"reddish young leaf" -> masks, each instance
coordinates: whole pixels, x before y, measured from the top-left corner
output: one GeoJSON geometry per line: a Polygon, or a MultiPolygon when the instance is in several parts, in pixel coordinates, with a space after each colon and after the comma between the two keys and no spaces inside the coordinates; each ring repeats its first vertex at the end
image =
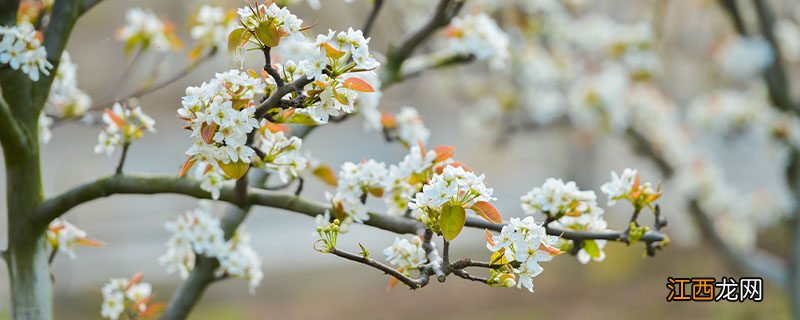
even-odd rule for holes
{"type": "Polygon", "coordinates": [[[331,186],[336,187],[338,184],[337,178],[333,170],[329,167],[325,165],[319,165],[314,169],[312,173],[321,180],[327,184],[331,186]]]}
{"type": "Polygon", "coordinates": [[[492,245],[490,246],[495,246],[496,244],[493,239],[491,232],[487,229],[485,229],[484,232],[485,238],[488,244],[492,245]]]}
{"type": "Polygon", "coordinates": [[[289,127],[283,124],[279,124],[267,121],[265,121],[265,123],[262,127],[262,133],[268,130],[272,133],[283,132],[287,132],[289,131],[289,127]]]}
{"type": "Polygon", "coordinates": [[[205,143],[210,144],[213,142],[213,137],[217,129],[217,127],[216,123],[212,123],[211,125],[208,125],[204,123],[201,128],[201,134],[202,138],[205,143]]]}
{"type": "Polygon", "coordinates": [[[182,166],[179,172],[178,178],[185,176],[189,169],[193,167],[197,160],[196,157],[189,157],[182,166]]]}
{"type": "Polygon", "coordinates": [[[488,202],[484,201],[478,201],[470,208],[474,211],[489,222],[497,223],[499,224],[503,222],[500,214],[494,206],[488,202]]]}
{"type": "Polygon", "coordinates": [[[345,80],[343,84],[343,87],[353,90],[363,92],[374,92],[375,90],[370,84],[363,80],[356,77],[352,77],[345,80]]]}
{"type": "Polygon", "coordinates": [[[539,250],[545,251],[551,255],[558,255],[564,252],[562,252],[562,251],[557,248],[541,243],[543,244],[540,244],[539,250]]]}
{"type": "Polygon", "coordinates": [[[387,287],[387,291],[389,291],[389,290],[397,285],[399,281],[396,277],[390,275],[389,277],[390,279],[387,287]]]}
{"type": "Polygon", "coordinates": [[[395,116],[390,113],[384,112],[381,116],[380,122],[383,127],[388,129],[392,129],[396,127],[396,121],[395,116]]]}
{"type": "Polygon", "coordinates": [[[123,127],[125,123],[125,121],[117,116],[111,109],[106,108],[105,111],[106,115],[119,127],[123,127]]]}
{"type": "Polygon", "coordinates": [[[80,238],[77,240],[77,244],[88,247],[97,248],[104,247],[105,243],[99,240],[83,237],[85,238],[80,238]]]}
{"type": "Polygon", "coordinates": [[[345,55],[346,52],[344,51],[339,50],[335,48],[326,42],[321,45],[325,50],[326,52],[326,56],[335,60],[337,60],[345,55]]]}
{"type": "Polygon", "coordinates": [[[459,161],[455,161],[447,165],[454,167],[460,167],[464,169],[465,171],[470,172],[473,170],[463,163],[459,161]]]}
{"type": "Polygon", "coordinates": [[[126,288],[127,291],[129,289],[140,282],[143,278],[143,274],[142,272],[138,272],[130,279],[126,288]]]}
{"type": "Polygon", "coordinates": [[[436,153],[437,157],[434,162],[440,162],[452,157],[454,152],[454,147],[450,146],[437,146],[432,150],[436,153]]]}

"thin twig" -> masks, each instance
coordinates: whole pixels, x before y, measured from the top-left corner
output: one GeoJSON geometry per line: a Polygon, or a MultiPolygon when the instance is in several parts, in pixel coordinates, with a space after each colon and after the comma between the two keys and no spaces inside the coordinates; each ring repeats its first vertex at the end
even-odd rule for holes
{"type": "Polygon", "coordinates": [[[373,6],[362,28],[361,29],[364,37],[369,37],[373,28],[374,24],[383,4],[383,0],[374,0],[373,6]]]}
{"type": "Polygon", "coordinates": [[[122,148],[122,150],[120,158],[117,166],[115,172],[116,175],[121,175],[123,172],[123,168],[127,157],[129,146],[130,148],[130,143],[128,142],[124,142],[122,148]]]}
{"type": "Polygon", "coordinates": [[[354,254],[334,248],[330,248],[330,253],[343,258],[370,266],[382,271],[386,274],[392,276],[405,284],[411,289],[417,289],[422,287],[426,284],[420,280],[411,278],[389,266],[370,258],[354,254]]]}

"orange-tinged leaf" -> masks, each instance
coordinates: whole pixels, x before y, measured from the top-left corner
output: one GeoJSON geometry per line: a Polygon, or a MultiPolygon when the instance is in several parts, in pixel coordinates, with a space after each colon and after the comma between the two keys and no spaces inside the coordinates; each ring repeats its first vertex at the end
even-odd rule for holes
{"type": "Polygon", "coordinates": [[[420,150],[420,154],[424,157],[426,153],[424,144],[422,140],[418,140],[417,142],[420,150]]]}
{"type": "Polygon", "coordinates": [[[638,173],[635,178],[634,182],[631,188],[631,190],[632,192],[638,190],[640,185],[640,176],[638,173]]]}
{"type": "Polygon", "coordinates": [[[338,184],[337,178],[334,172],[331,168],[326,165],[319,165],[314,169],[312,173],[321,180],[327,184],[331,186],[336,187],[338,184]]]}
{"type": "Polygon", "coordinates": [[[262,126],[262,132],[264,132],[263,130],[268,130],[272,133],[283,132],[287,132],[289,131],[289,127],[283,124],[279,124],[267,121],[266,121],[264,125],[262,126]]]}
{"type": "Polygon", "coordinates": [[[395,117],[391,113],[383,112],[380,119],[381,124],[384,128],[391,129],[395,128],[397,126],[395,117]]]}
{"type": "Polygon", "coordinates": [[[197,160],[197,158],[195,157],[189,157],[182,166],[179,172],[178,176],[179,178],[185,176],[189,169],[193,167],[197,160]]]}
{"type": "Polygon", "coordinates": [[[125,122],[124,120],[120,118],[110,109],[106,108],[105,111],[106,115],[120,128],[124,126],[125,122]]]}
{"type": "Polygon", "coordinates": [[[493,239],[493,237],[491,233],[488,229],[484,229],[484,235],[487,242],[489,244],[492,246],[495,246],[496,244],[493,239]]]}
{"type": "Polygon", "coordinates": [[[290,118],[296,113],[297,109],[295,108],[289,108],[282,113],[282,117],[285,119],[289,119],[290,118]]]}
{"type": "Polygon", "coordinates": [[[104,246],[106,244],[105,243],[99,240],[94,239],[90,238],[80,238],[77,240],[77,244],[88,247],[96,248],[100,248],[104,246]]]}
{"type": "Polygon", "coordinates": [[[482,217],[488,221],[499,224],[503,222],[500,214],[496,208],[493,205],[486,201],[478,201],[470,208],[477,213],[482,217]]]}
{"type": "Polygon", "coordinates": [[[325,49],[326,53],[326,56],[335,60],[337,60],[345,55],[346,52],[335,48],[328,43],[327,42],[320,45],[325,49]]]}
{"type": "Polygon", "coordinates": [[[448,26],[448,27],[444,29],[444,32],[447,37],[457,37],[455,38],[461,37],[463,36],[463,32],[461,29],[455,28],[451,26],[448,26]]]}
{"type": "Polygon", "coordinates": [[[246,71],[249,76],[253,78],[260,78],[260,75],[255,70],[251,69],[247,69],[247,71],[246,71]]]}
{"type": "Polygon", "coordinates": [[[165,309],[166,305],[163,303],[155,303],[157,304],[153,304],[147,305],[146,309],[143,312],[139,313],[140,317],[141,317],[145,318],[154,316],[160,313],[165,309]]]}
{"type": "Polygon", "coordinates": [[[437,157],[434,162],[440,162],[452,157],[454,152],[455,147],[449,146],[437,146],[432,150],[436,153],[437,157]]]}
{"type": "Polygon", "coordinates": [[[343,87],[353,90],[363,92],[374,92],[375,90],[370,84],[362,79],[356,77],[352,77],[346,79],[343,84],[343,87]]]}
{"type": "Polygon", "coordinates": [[[456,238],[460,233],[463,228],[466,221],[466,213],[464,207],[446,204],[442,209],[440,216],[440,228],[443,236],[446,240],[450,241],[456,238]]]}
{"type": "Polygon", "coordinates": [[[392,288],[396,286],[399,282],[399,281],[396,277],[392,276],[389,276],[390,279],[387,287],[387,291],[388,291],[392,288]]]}
{"type": "Polygon", "coordinates": [[[242,161],[236,162],[231,162],[227,164],[219,163],[220,168],[224,171],[227,177],[231,179],[237,179],[237,180],[246,174],[249,168],[249,164],[242,161]]]}
{"type": "Polygon", "coordinates": [[[143,278],[143,274],[142,272],[138,272],[130,279],[126,288],[127,291],[129,289],[140,282],[143,278]]]}
{"type": "Polygon", "coordinates": [[[562,251],[557,248],[541,243],[539,249],[548,253],[551,255],[558,255],[564,252],[562,252],[562,251]]]}
{"type": "Polygon", "coordinates": [[[448,164],[449,166],[454,167],[459,167],[461,168],[465,171],[470,172],[473,170],[463,163],[459,161],[455,161],[453,162],[448,164]]]}
{"type": "Polygon", "coordinates": [[[201,136],[204,142],[210,145],[213,141],[213,137],[216,132],[217,128],[217,124],[212,122],[212,124],[210,125],[204,123],[201,127],[201,136]]]}
{"type": "Polygon", "coordinates": [[[194,61],[198,59],[203,52],[204,48],[205,47],[200,46],[196,46],[188,53],[188,57],[190,61],[194,61]]]}

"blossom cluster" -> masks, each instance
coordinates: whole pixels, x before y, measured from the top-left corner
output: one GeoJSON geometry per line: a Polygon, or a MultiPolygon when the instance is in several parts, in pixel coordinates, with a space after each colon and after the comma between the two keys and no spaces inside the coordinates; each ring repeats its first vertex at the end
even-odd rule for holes
{"type": "Polygon", "coordinates": [[[409,200],[413,198],[420,189],[423,183],[427,181],[429,176],[431,176],[435,166],[444,164],[444,159],[440,159],[436,150],[430,150],[426,151],[419,145],[413,145],[403,160],[396,165],[389,166],[389,173],[385,181],[384,194],[384,199],[387,209],[387,213],[391,215],[403,215],[408,208],[409,200]]]}
{"type": "Polygon", "coordinates": [[[47,52],[45,48],[42,44],[42,37],[41,32],[37,31],[31,23],[26,21],[21,21],[17,26],[6,26],[0,27],[0,36],[2,36],[2,41],[0,41],[0,63],[8,65],[14,70],[20,70],[25,74],[33,81],[38,81],[40,77],[40,73],[48,77],[53,66],[47,59],[47,52]]]}
{"type": "Polygon", "coordinates": [[[148,317],[153,315],[157,309],[154,305],[149,304],[152,297],[152,288],[149,283],[141,282],[142,278],[141,272],[130,279],[120,278],[114,278],[104,285],[101,290],[103,298],[101,309],[101,317],[105,319],[117,320],[121,318],[123,314],[134,315],[131,317],[148,317]]]}
{"type": "Polygon", "coordinates": [[[184,280],[194,267],[198,255],[216,259],[221,263],[215,273],[218,277],[227,276],[247,279],[252,293],[259,284],[264,275],[261,269],[261,260],[250,244],[249,235],[241,229],[236,231],[232,237],[226,241],[220,225],[220,220],[212,215],[210,206],[202,203],[200,207],[182,214],[176,219],[165,224],[166,229],[173,234],[167,243],[167,252],[159,258],[159,262],[166,267],[168,273],[178,273],[184,280]]]}
{"type": "Polygon", "coordinates": [[[487,248],[494,253],[491,260],[493,264],[500,264],[505,266],[494,271],[489,282],[495,285],[510,287],[516,284],[519,288],[524,287],[533,293],[533,278],[539,275],[544,270],[538,263],[550,261],[554,255],[560,254],[560,250],[554,247],[557,243],[557,238],[546,234],[545,226],[535,223],[534,218],[529,216],[523,219],[511,218],[498,235],[487,235],[487,248]],[[518,275],[518,281],[508,277],[508,275],[518,275]]]}
{"type": "Polygon", "coordinates": [[[397,269],[405,273],[411,270],[417,269],[423,266],[426,261],[426,253],[422,245],[422,239],[418,237],[413,237],[411,241],[401,237],[396,237],[392,245],[384,249],[383,252],[390,264],[397,266],[397,269]]]}
{"type": "Polygon", "coordinates": [[[235,29],[232,33],[241,34],[238,39],[246,41],[250,41],[262,47],[273,47],[279,44],[281,38],[286,37],[291,39],[302,40],[304,36],[301,31],[303,21],[289,11],[288,9],[279,7],[275,2],[268,5],[265,3],[260,4],[254,3],[237,10],[242,28],[235,29]],[[253,35],[245,37],[244,34],[253,35]]]}
{"type": "Polygon", "coordinates": [[[98,154],[104,153],[110,157],[116,147],[127,145],[143,136],[144,131],[155,132],[155,121],[150,117],[142,112],[140,105],[133,108],[116,102],[111,109],[106,109],[102,117],[103,125],[102,129],[98,137],[98,142],[93,151],[98,154]]]}
{"type": "Polygon", "coordinates": [[[226,50],[228,35],[237,25],[236,17],[236,13],[232,11],[227,12],[221,7],[209,5],[202,5],[193,20],[193,25],[190,31],[190,37],[198,42],[192,52],[192,57],[196,57],[203,50],[207,48],[218,50],[226,50]]]}
{"type": "Polygon", "coordinates": [[[339,173],[337,188],[335,193],[326,192],[326,199],[332,203],[334,216],[341,219],[344,226],[346,226],[354,222],[361,223],[369,219],[368,211],[365,205],[367,194],[371,194],[377,197],[383,196],[384,181],[388,175],[388,171],[384,163],[370,159],[356,164],[349,162],[343,164],[339,173]]]}
{"type": "Polygon", "coordinates": [[[489,60],[492,67],[496,68],[500,68],[504,67],[509,55],[508,51],[509,41],[508,37],[497,25],[494,20],[484,13],[455,17],[447,28],[446,32],[449,40],[447,41],[448,51],[458,54],[473,55],[478,59],[483,60],[489,60]]]}
{"type": "Polygon", "coordinates": [[[77,73],[77,65],[73,62],[69,53],[64,50],[60,61],[47,99],[45,103],[45,112],[49,115],[61,118],[65,118],[81,116],[91,107],[92,101],[91,97],[82,90],[78,88],[77,73]]]}
{"type": "Polygon", "coordinates": [[[103,245],[103,243],[88,236],[86,232],[63,219],[58,218],[54,220],[49,224],[46,235],[49,245],[56,251],[69,254],[68,255],[71,259],[75,258],[74,248],[78,246],[99,247],[103,245]]]}
{"type": "Polygon", "coordinates": [[[409,207],[418,220],[427,226],[433,231],[438,233],[442,232],[443,225],[441,219],[445,212],[454,208],[463,208],[459,210],[469,208],[479,212],[472,207],[478,204],[496,200],[492,195],[494,189],[486,187],[484,183],[485,176],[483,174],[479,176],[461,166],[446,165],[440,173],[434,174],[432,178],[428,181],[409,203],[409,207]]]}
{"type": "MultiPolygon", "coordinates": [[[[543,214],[552,225],[567,229],[585,231],[606,231],[607,224],[603,217],[604,210],[598,206],[594,191],[581,191],[574,182],[570,181],[566,183],[559,179],[550,178],[540,187],[534,188],[525,195],[521,197],[522,207],[526,214],[532,215],[537,214],[543,214]]],[[[581,263],[586,264],[591,260],[602,261],[605,256],[602,250],[606,242],[605,240],[587,240],[579,244],[569,241],[563,241],[569,245],[582,245],[577,254],[577,258],[581,263]]]]}
{"type": "MultiPolygon", "coordinates": [[[[357,163],[348,162],[343,164],[338,175],[337,187],[334,193],[326,192],[326,198],[333,206],[332,215],[341,221],[342,230],[346,231],[348,226],[355,222],[362,223],[370,218],[365,204],[368,196],[383,198],[389,215],[400,215],[409,214],[416,216],[416,212],[410,209],[409,204],[427,181],[437,173],[441,173],[445,166],[451,164],[464,170],[465,166],[451,159],[452,153],[452,147],[439,147],[426,151],[421,143],[412,146],[407,155],[399,163],[390,165],[370,159],[357,163]]],[[[481,200],[477,198],[463,201],[463,205],[470,205],[481,200]]],[[[319,219],[327,221],[331,218],[319,215],[319,219]]]]}
{"type": "Polygon", "coordinates": [[[129,53],[136,49],[142,50],[153,49],[160,52],[166,52],[182,48],[182,43],[175,33],[173,24],[160,20],[151,10],[136,8],[130,8],[125,15],[125,24],[117,31],[116,38],[123,43],[125,52],[129,53]]]}
{"type": "Polygon", "coordinates": [[[640,177],[636,169],[625,168],[620,176],[615,172],[611,171],[611,181],[608,182],[601,186],[601,191],[609,196],[608,205],[613,206],[618,200],[622,199],[630,201],[634,207],[639,208],[650,205],[661,196],[660,186],[655,189],[650,182],[640,183],[640,177]]]}
{"type": "Polygon", "coordinates": [[[263,168],[269,171],[278,173],[282,181],[286,182],[298,176],[300,171],[304,170],[308,165],[308,160],[299,153],[302,146],[302,139],[294,136],[287,137],[284,130],[276,129],[269,124],[267,120],[262,120],[262,125],[259,129],[256,141],[255,146],[264,156],[256,161],[258,161],[257,167],[263,168]]]}
{"type": "Polygon", "coordinates": [[[182,101],[182,107],[178,111],[179,116],[188,123],[186,127],[192,131],[193,145],[185,152],[189,158],[181,172],[183,175],[193,165],[196,169],[196,175],[203,181],[202,188],[218,198],[223,181],[241,178],[251,165],[280,173],[282,179],[286,181],[297,176],[299,170],[305,169],[306,161],[298,153],[303,141],[296,137],[287,137],[271,123],[265,120],[260,123],[255,116],[257,105],[255,101],[258,97],[274,90],[274,81],[270,78],[264,79],[254,72],[243,72],[234,69],[223,73],[217,73],[214,78],[198,87],[188,87],[182,101]],[[248,138],[252,134],[253,142],[248,146],[248,138]]]}
{"type": "Polygon", "coordinates": [[[306,91],[310,96],[308,105],[304,108],[298,109],[298,113],[309,116],[318,124],[327,123],[331,116],[338,116],[355,112],[355,106],[359,96],[363,94],[375,93],[377,84],[377,78],[369,74],[380,65],[369,51],[369,39],[364,37],[361,31],[350,28],[345,32],[337,33],[330,29],[327,34],[319,34],[314,41],[298,40],[288,41],[278,47],[283,57],[283,64],[278,67],[291,76],[286,80],[293,80],[303,77],[314,80],[306,91]],[[370,78],[371,83],[364,78],[370,78]]]}

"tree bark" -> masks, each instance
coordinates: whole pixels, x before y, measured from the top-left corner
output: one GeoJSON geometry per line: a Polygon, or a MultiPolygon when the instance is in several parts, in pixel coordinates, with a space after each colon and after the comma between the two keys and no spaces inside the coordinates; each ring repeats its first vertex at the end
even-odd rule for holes
{"type": "Polygon", "coordinates": [[[32,228],[25,222],[43,200],[42,193],[38,139],[34,125],[33,130],[26,130],[32,138],[25,150],[4,150],[5,155],[8,222],[9,227],[8,250],[6,254],[10,283],[12,304],[12,319],[53,319],[52,282],[50,278],[46,240],[42,228],[32,228]]]}

